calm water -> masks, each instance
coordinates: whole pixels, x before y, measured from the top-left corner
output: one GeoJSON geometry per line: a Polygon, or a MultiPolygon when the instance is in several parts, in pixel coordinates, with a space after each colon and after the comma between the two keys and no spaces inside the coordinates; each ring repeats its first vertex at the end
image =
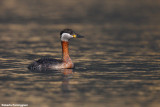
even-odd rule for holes
{"type": "MultiPolygon", "coordinates": [[[[0,24],[0,68],[0,104],[27,104],[31,107],[106,107],[160,107],[160,24],[155,22],[155,20],[151,20],[147,23],[141,22],[138,24],[133,22],[129,23],[130,20],[112,21],[112,19],[108,19],[102,23],[68,23],[64,20],[65,24],[61,23],[45,23],[45,20],[39,19],[41,23],[26,20],[22,24],[23,20],[19,21],[7,22],[0,24]],[[31,72],[26,68],[30,63],[42,57],[46,57],[61,58],[61,45],[59,35],[60,30],[67,27],[72,28],[78,33],[86,37],[82,39],[72,39],[70,42],[70,55],[77,68],[73,69],[66,69],[58,71],[38,72],[31,72]]],[[[0,19],[3,23],[4,20],[0,19]]]]}

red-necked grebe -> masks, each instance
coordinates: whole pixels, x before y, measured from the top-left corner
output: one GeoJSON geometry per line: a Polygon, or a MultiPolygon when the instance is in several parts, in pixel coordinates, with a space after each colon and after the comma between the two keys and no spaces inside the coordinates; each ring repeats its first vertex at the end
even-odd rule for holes
{"type": "Polygon", "coordinates": [[[45,70],[52,69],[50,70],[58,69],[73,68],[74,68],[74,65],[69,55],[69,51],[68,48],[69,44],[69,40],[72,38],[83,38],[83,36],[79,35],[72,30],[70,29],[64,29],[64,30],[60,32],[61,43],[62,47],[62,60],[53,59],[49,58],[42,58],[32,63],[28,66],[28,69],[33,70],[45,70]]]}

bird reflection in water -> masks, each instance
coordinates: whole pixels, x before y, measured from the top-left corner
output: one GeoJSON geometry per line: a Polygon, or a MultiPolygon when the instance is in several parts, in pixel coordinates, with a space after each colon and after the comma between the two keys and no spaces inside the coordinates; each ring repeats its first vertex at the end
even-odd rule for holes
{"type": "Polygon", "coordinates": [[[73,76],[73,69],[64,69],[61,71],[63,75],[61,76],[63,76],[61,89],[62,89],[63,92],[66,93],[70,92],[70,88],[69,81],[73,76]]]}
{"type": "MultiPolygon", "coordinates": [[[[42,73],[43,76],[46,76],[46,74],[48,79],[48,75],[51,76],[53,76],[54,79],[54,76],[58,77],[56,76],[62,76],[60,77],[61,79],[60,78],[61,82],[62,80],[61,87],[62,92],[66,93],[70,92],[70,88],[69,81],[73,76],[73,69],[62,69],[60,70],[55,70],[57,71],[53,70],[43,70],[45,71],[41,70],[36,70],[38,71],[34,70],[30,70],[30,72],[35,73],[42,73]],[[53,74],[54,74],[54,75],[50,75],[53,74]]],[[[56,79],[55,83],[57,81],[56,79]]],[[[53,81],[52,79],[51,81],[53,81]]]]}

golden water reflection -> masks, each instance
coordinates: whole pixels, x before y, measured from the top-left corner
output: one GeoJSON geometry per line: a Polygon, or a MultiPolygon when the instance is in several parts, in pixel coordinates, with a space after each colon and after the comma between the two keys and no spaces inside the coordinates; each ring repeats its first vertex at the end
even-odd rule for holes
{"type": "Polygon", "coordinates": [[[105,1],[87,0],[88,1],[80,0],[77,1],[73,0],[57,0],[59,1],[51,0],[28,0],[24,1],[14,0],[4,0],[0,2],[0,104],[27,104],[32,107],[113,107],[160,107],[160,51],[160,27],[159,0],[132,1],[122,0],[117,1],[109,0],[105,1]],[[71,28],[76,31],[76,32],[85,36],[85,38],[77,40],[73,38],[70,42],[70,55],[75,65],[75,69],[66,69],[59,71],[37,72],[31,72],[26,68],[30,63],[42,57],[61,58],[61,45],[59,36],[59,32],[65,28],[71,28]]]}
{"type": "MultiPolygon", "coordinates": [[[[137,32],[134,29],[125,33],[128,29],[124,30],[122,29],[118,31],[113,26],[112,30],[100,32],[102,28],[101,26],[97,27],[96,33],[99,33],[93,37],[93,30],[89,30],[86,26],[83,32],[87,36],[83,39],[77,40],[71,40],[70,45],[70,54],[72,59],[76,66],[75,70],[69,69],[56,72],[42,73],[28,72],[27,65],[41,57],[61,58],[61,45],[59,39],[59,34],[57,31],[48,33],[36,34],[35,32],[25,33],[21,32],[20,34],[15,31],[14,33],[2,32],[1,31],[2,37],[0,44],[1,56],[0,61],[1,65],[0,72],[1,96],[1,103],[27,103],[32,106],[40,105],[41,107],[55,106],[59,107],[60,106],[81,107],[83,103],[84,107],[90,106],[97,107],[95,106],[106,107],[106,106],[113,107],[117,106],[124,107],[130,106],[137,107],[142,106],[155,107],[159,106],[160,78],[159,54],[157,42],[159,38],[157,35],[148,36],[144,36],[143,33],[139,34],[133,38],[133,34],[137,32]],[[123,35],[118,34],[113,32],[121,32],[123,35]]],[[[143,32],[147,32],[148,29],[143,29],[143,32]]],[[[82,25],[76,25],[78,26],[82,27],[82,25]]],[[[75,29],[80,31],[80,29],[75,29]]],[[[136,29],[138,29],[137,25],[136,29]]]]}

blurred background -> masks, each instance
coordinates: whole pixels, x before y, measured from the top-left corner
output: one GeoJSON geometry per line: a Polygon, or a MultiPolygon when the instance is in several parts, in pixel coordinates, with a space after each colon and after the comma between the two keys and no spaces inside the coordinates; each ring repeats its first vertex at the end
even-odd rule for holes
{"type": "Polygon", "coordinates": [[[160,56],[160,0],[76,0],[66,0],[68,1],[60,0],[0,0],[0,83],[0,94],[1,104],[28,104],[32,107],[92,107],[156,107],[160,106],[160,56]],[[27,66],[32,62],[42,57],[46,57],[61,58],[61,47],[59,33],[63,28],[70,28],[80,34],[85,36],[85,39],[73,40],[70,41],[70,55],[77,68],[66,72],[73,72],[68,74],[61,71],[58,73],[52,72],[48,74],[46,73],[33,73],[28,71],[27,66]]]}
{"type": "Polygon", "coordinates": [[[57,1],[49,0],[44,1],[42,0],[11,0],[13,1],[7,0],[1,0],[0,14],[0,18],[1,24],[6,24],[10,23],[15,24],[32,24],[30,23],[45,25],[50,24],[62,24],[66,26],[68,25],[68,26],[72,24],[97,24],[100,26],[106,24],[120,24],[123,26],[124,24],[145,25],[155,24],[156,26],[159,22],[159,7],[160,3],[159,0],[153,0],[155,1],[149,0],[134,1],[128,0],[118,0],[120,1],[102,0],[99,1],[95,0],[90,0],[86,1],[82,0],[75,1],[71,0],[65,1],[61,0],[57,1]]]}

